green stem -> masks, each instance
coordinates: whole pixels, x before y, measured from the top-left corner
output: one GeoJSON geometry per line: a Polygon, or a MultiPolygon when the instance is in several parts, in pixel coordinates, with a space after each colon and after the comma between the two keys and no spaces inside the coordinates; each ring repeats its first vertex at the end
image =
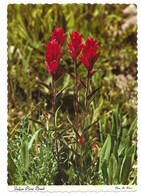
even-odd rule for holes
{"type": "Polygon", "coordinates": [[[84,173],[83,175],[84,169],[83,171],[84,166],[83,157],[83,152],[82,154],[83,150],[82,147],[83,149],[83,143],[81,146],[81,161],[80,159],[81,163],[81,184],[84,185],[84,173]]]}
{"type": "Polygon", "coordinates": [[[57,156],[58,170],[60,168],[60,164],[59,155],[58,146],[57,137],[56,126],[55,113],[56,111],[55,110],[56,96],[56,81],[55,83],[54,79],[52,75],[52,91],[53,89],[52,94],[52,101],[53,109],[54,119],[53,119],[55,134],[55,140],[56,152],[57,156]]]}
{"type": "MultiPolygon", "coordinates": [[[[88,101],[87,97],[89,92],[89,78],[87,73],[86,83],[86,87],[85,98],[85,108],[87,112],[88,110],[88,101]]],[[[81,170],[82,176],[81,174],[82,181],[82,185],[84,185],[84,173],[83,175],[84,170],[84,166],[83,153],[82,154],[83,150],[83,144],[81,147],[81,170]]],[[[83,130],[82,128],[83,132],[85,128],[85,122],[87,115],[86,111],[85,113],[84,111],[83,118],[83,130]]]]}
{"type": "MultiPolygon", "coordinates": [[[[87,112],[88,110],[88,99],[87,98],[89,90],[89,78],[87,73],[86,83],[86,87],[85,98],[85,108],[87,112]]],[[[83,131],[85,128],[85,122],[87,115],[87,113],[84,113],[83,118],[83,131]]]]}
{"type": "Polygon", "coordinates": [[[87,98],[89,90],[89,78],[87,73],[86,86],[86,90],[87,88],[86,93],[86,110],[88,110],[88,99],[87,98]]]}
{"type": "Polygon", "coordinates": [[[76,101],[76,128],[78,131],[78,77],[77,68],[76,64],[77,64],[75,61],[75,76],[76,78],[75,83],[75,87],[76,101]]]}

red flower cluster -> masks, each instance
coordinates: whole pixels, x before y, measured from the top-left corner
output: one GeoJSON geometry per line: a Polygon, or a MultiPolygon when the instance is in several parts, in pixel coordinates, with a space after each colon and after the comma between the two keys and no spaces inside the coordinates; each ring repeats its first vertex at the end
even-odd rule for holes
{"type": "MultiPolygon", "coordinates": [[[[96,54],[96,51],[98,46],[98,42],[96,42],[96,39],[94,39],[90,37],[91,38],[87,38],[84,46],[83,47],[82,52],[82,56],[79,57],[79,58],[88,71],[89,73],[92,70],[93,66],[97,60],[101,53],[102,52],[100,52],[96,54]]],[[[96,71],[95,69],[94,72],[96,71]]],[[[93,74],[92,72],[91,74],[93,74]]]]}
{"type": "Polygon", "coordinates": [[[56,28],[53,32],[51,36],[52,41],[48,42],[48,43],[45,47],[47,51],[47,53],[45,53],[45,55],[46,59],[45,64],[47,68],[49,73],[54,76],[55,81],[56,80],[66,71],[62,68],[58,69],[60,59],[62,55],[62,52],[61,47],[63,44],[66,38],[66,34],[64,34],[64,30],[60,28],[56,28]]]}
{"type": "Polygon", "coordinates": [[[46,60],[45,63],[49,73],[52,75],[54,75],[56,72],[58,68],[59,62],[62,55],[61,47],[60,46],[56,40],[53,40],[49,42],[48,43],[45,47],[47,51],[47,53],[45,53],[46,60]]]}
{"type": "Polygon", "coordinates": [[[61,28],[56,28],[53,32],[51,36],[51,39],[54,40],[54,39],[57,40],[58,43],[62,46],[66,38],[66,34],[64,34],[64,30],[61,28]]]}
{"type": "MultiPolygon", "coordinates": [[[[97,60],[101,53],[102,52],[96,53],[98,46],[98,42],[95,41],[97,40],[90,37],[86,39],[85,45],[82,44],[82,34],[80,34],[76,31],[71,34],[70,33],[70,38],[71,42],[67,42],[69,49],[68,53],[69,52],[75,63],[77,59],[77,58],[81,51],[82,49],[82,56],[79,57],[80,60],[86,68],[88,71],[88,76],[89,78],[98,70],[92,70],[93,66],[97,60]]],[[[47,53],[45,53],[46,61],[45,63],[49,73],[55,77],[53,78],[58,78],[65,72],[63,68],[59,69],[58,68],[60,59],[62,55],[62,52],[61,47],[63,44],[66,38],[66,34],[64,34],[64,30],[61,28],[56,28],[53,32],[51,36],[52,41],[49,42],[45,47],[47,51],[47,53]]]]}
{"type": "Polygon", "coordinates": [[[71,34],[70,35],[71,43],[67,42],[68,45],[70,50],[68,51],[70,54],[73,60],[76,61],[77,57],[81,51],[83,46],[82,41],[82,33],[80,36],[78,32],[77,32],[78,31],[74,32],[71,34]]]}

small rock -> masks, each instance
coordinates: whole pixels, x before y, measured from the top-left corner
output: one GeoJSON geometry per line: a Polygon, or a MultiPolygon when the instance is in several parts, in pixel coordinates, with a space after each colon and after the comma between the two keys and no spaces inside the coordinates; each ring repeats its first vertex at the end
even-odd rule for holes
{"type": "Polygon", "coordinates": [[[137,13],[137,9],[135,5],[134,4],[130,4],[130,5],[126,7],[123,11],[124,15],[131,15],[129,16],[133,15],[136,15],[137,13]]]}
{"type": "Polygon", "coordinates": [[[126,20],[124,24],[122,24],[121,28],[124,32],[130,25],[136,26],[137,24],[137,16],[133,16],[131,17],[126,20]]]}

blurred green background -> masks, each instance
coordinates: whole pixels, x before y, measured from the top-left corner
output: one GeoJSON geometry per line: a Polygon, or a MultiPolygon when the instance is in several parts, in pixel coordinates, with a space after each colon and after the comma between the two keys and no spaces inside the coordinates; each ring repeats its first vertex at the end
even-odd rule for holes
{"type": "MultiPolygon", "coordinates": [[[[101,121],[101,125],[104,133],[108,133],[111,128],[112,113],[116,110],[117,104],[122,114],[122,118],[127,120],[127,125],[130,126],[137,114],[137,37],[136,14],[136,5],[120,4],[43,4],[29,4],[25,5],[21,4],[12,4],[8,6],[8,54],[8,132],[9,140],[12,140],[18,132],[18,128],[23,117],[28,115],[36,120],[44,123],[44,115],[47,109],[51,109],[51,104],[42,98],[49,92],[42,86],[34,82],[35,79],[50,84],[51,78],[44,64],[45,59],[44,54],[46,52],[44,47],[51,38],[51,34],[56,27],[62,27],[67,34],[67,38],[62,48],[63,54],[61,61],[61,65],[66,65],[70,68],[70,72],[74,73],[74,66],[71,58],[68,53],[68,48],[66,41],[69,41],[69,33],[76,31],[83,35],[83,44],[85,41],[86,37],[91,37],[96,38],[99,43],[99,49],[102,53],[94,67],[99,71],[91,78],[90,88],[91,90],[102,85],[101,91],[97,92],[92,106],[94,112],[90,121],[94,122],[100,115],[101,121]]],[[[57,82],[57,91],[69,85],[69,89],[64,92],[62,96],[63,100],[63,105],[61,109],[62,113],[58,114],[60,124],[63,118],[63,123],[67,122],[66,117],[67,110],[69,112],[70,118],[74,119],[74,109],[71,97],[74,89],[74,81],[68,74],[64,74],[57,82]]],[[[85,79],[86,70],[81,63],[79,71],[83,80],[85,79]]],[[[97,125],[93,133],[95,135],[99,134],[99,129],[97,125]]],[[[80,90],[80,100],[83,100],[84,94],[83,90],[80,90]]],[[[136,142],[136,133],[132,139],[136,142]]],[[[34,130],[32,125],[32,132],[34,130]]]]}

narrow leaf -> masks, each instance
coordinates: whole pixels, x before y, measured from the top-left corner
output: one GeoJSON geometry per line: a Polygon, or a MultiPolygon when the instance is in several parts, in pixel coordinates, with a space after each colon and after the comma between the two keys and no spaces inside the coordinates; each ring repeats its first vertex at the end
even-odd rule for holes
{"type": "Polygon", "coordinates": [[[54,114],[52,112],[48,111],[45,111],[48,113],[54,117],[54,114]]]}
{"type": "Polygon", "coordinates": [[[71,73],[67,70],[66,69],[66,73],[68,73],[75,81],[76,79],[76,77],[71,73]]]}
{"type": "Polygon", "coordinates": [[[131,138],[134,133],[137,127],[137,116],[132,123],[129,129],[128,133],[130,136],[131,138]]]}
{"type": "Polygon", "coordinates": [[[42,129],[40,129],[36,131],[31,138],[28,144],[28,150],[30,150],[35,139],[38,134],[41,130],[42,129]]]}
{"type": "Polygon", "coordinates": [[[72,165],[69,169],[69,177],[68,182],[71,183],[73,178],[73,170],[72,165]]]}
{"type": "Polygon", "coordinates": [[[45,125],[41,122],[31,118],[28,118],[28,120],[30,120],[40,125],[44,126],[45,125]]]}
{"type": "Polygon", "coordinates": [[[63,101],[61,99],[61,104],[60,105],[55,112],[55,117],[56,127],[57,125],[57,115],[59,110],[63,104],[63,101]]]}
{"type": "Polygon", "coordinates": [[[84,129],[83,134],[88,130],[96,123],[100,120],[98,118],[98,120],[91,124],[87,127],[84,129]]]}
{"type": "Polygon", "coordinates": [[[87,97],[88,101],[99,89],[103,86],[101,86],[99,87],[89,94],[87,97]]]}
{"type": "Polygon", "coordinates": [[[39,81],[35,80],[37,81],[33,81],[39,84],[41,84],[46,87],[50,90],[52,91],[52,87],[49,85],[43,82],[39,81]]]}
{"type": "Polygon", "coordinates": [[[100,97],[98,106],[94,111],[92,119],[92,124],[94,122],[99,118],[101,110],[103,106],[103,98],[101,98],[100,97]]]}
{"type": "Polygon", "coordinates": [[[100,119],[99,121],[99,128],[100,134],[100,138],[102,145],[104,143],[103,139],[103,135],[102,132],[103,134],[101,123],[100,119]]]}
{"type": "Polygon", "coordinates": [[[101,167],[105,159],[106,160],[108,161],[111,151],[111,138],[109,134],[108,134],[107,138],[102,148],[100,155],[99,169],[101,170],[101,167]]]}
{"type": "Polygon", "coordinates": [[[73,124],[73,129],[77,136],[80,137],[80,136],[74,125],[73,124]]]}
{"type": "Polygon", "coordinates": [[[114,183],[115,185],[116,180],[115,180],[117,169],[118,164],[116,159],[114,155],[115,154],[112,154],[109,160],[109,167],[108,171],[109,179],[109,184],[113,185],[114,183]]]}
{"type": "Polygon", "coordinates": [[[125,184],[127,183],[129,174],[131,170],[131,165],[132,157],[130,156],[125,156],[122,162],[120,173],[120,184],[126,185],[125,184]]]}
{"type": "Polygon", "coordinates": [[[81,80],[80,75],[78,75],[78,79],[79,79],[81,86],[84,88],[85,92],[87,88],[83,81],[81,80]]]}
{"type": "Polygon", "coordinates": [[[132,165],[134,161],[134,158],[136,150],[136,143],[135,143],[129,148],[128,149],[126,152],[126,156],[131,156],[132,157],[131,164],[132,165]]]}
{"type": "Polygon", "coordinates": [[[28,144],[26,141],[22,143],[21,148],[21,159],[25,170],[26,172],[29,166],[29,153],[28,144]]]}
{"type": "Polygon", "coordinates": [[[104,181],[105,181],[105,184],[108,184],[108,175],[107,168],[107,164],[106,160],[104,160],[101,167],[104,181]]]}
{"type": "Polygon", "coordinates": [[[66,87],[64,88],[57,93],[56,98],[59,98],[63,91],[67,88],[69,87],[66,87]]]}

